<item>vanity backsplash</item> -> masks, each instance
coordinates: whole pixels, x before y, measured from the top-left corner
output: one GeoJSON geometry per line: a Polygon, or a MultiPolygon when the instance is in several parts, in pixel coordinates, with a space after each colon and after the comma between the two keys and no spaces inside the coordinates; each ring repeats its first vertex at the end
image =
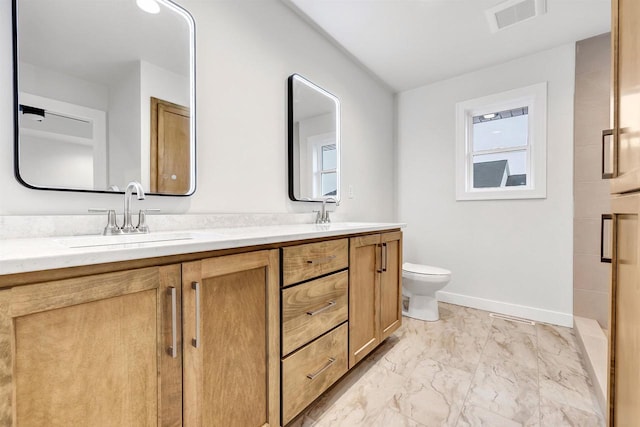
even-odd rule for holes
{"type": "MultiPolygon", "coordinates": [[[[204,229],[295,224],[310,224],[315,221],[316,213],[261,213],[239,214],[225,213],[227,214],[204,214],[148,215],[147,220],[151,232],[204,229]]],[[[89,235],[98,235],[102,233],[107,221],[107,214],[97,214],[93,215],[66,215],[44,216],[0,216],[0,239],[30,238],[47,237],[89,235]]],[[[337,222],[345,219],[333,213],[332,220],[337,222]]]]}

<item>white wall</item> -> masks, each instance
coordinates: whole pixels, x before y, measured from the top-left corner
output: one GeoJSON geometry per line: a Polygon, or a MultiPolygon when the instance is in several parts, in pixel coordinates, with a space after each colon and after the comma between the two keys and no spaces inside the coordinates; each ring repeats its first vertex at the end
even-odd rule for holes
{"type": "MultiPolygon", "coordinates": [[[[286,82],[290,74],[299,73],[338,96],[342,104],[342,192],[346,195],[349,184],[353,186],[355,199],[345,199],[337,211],[352,220],[392,220],[394,191],[393,98],[391,91],[371,77],[278,0],[243,1],[233,0],[207,2],[195,0],[180,1],[193,15],[196,21],[197,43],[197,191],[193,197],[153,197],[143,203],[148,207],[157,207],[166,212],[206,213],[211,212],[308,212],[317,207],[310,204],[289,202],[287,194],[286,82]]],[[[19,185],[13,176],[13,139],[12,122],[13,106],[10,96],[0,98],[0,215],[31,214],[84,213],[88,207],[121,207],[121,195],[99,195],[29,190],[19,185]]],[[[0,0],[0,55],[7,60],[0,62],[0,86],[2,93],[11,94],[12,84],[10,0],[0,0]]]]}
{"type": "Polygon", "coordinates": [[[572,326],[572,145],[573,135],[574,45],[569,44],[510,62],[398,94],[397,98],[398,132],[398,219],[409,224],[405,234],[404,257],[406,261],[433,265],[450,269],[453,274],[452,282],[439,294],[443,300],[528,318],[572,326]],[[547,199],[533,200],[455,201],[455,103],[536,83],[548,81],[547,199]]]}

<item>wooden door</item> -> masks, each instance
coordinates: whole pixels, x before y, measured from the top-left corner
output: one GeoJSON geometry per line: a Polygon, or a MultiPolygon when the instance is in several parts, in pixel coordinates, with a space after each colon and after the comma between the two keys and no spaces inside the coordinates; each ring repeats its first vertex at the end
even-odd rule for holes
{"type": "Polygon", "coordinates": [[[402,298],[401,276],[402,272],[401,268],[402,262],[402,232],[396,232],[386,233],[381,235],[382,254],[382,273],[380,273],[380,341],[384,340],[401,326],[402,318],[401,302],[402,298]]]}
{"type": "Polygon", "coordinates": [[[350,238],[349,289],[349,365],[350,369],[379,344],[380,340],[380,321],[379,313],[381,256],[382,248],[380,244],[380,234],[350,238]]]}
{"type": "Polygon", "coordinates": [[[190,178],[191,174],[190,163],[191,158],[190,151],[190,115],[189,108],[151,97],[151,133],[150,184],[152,192],[174,194],[187,194],[191,186],[190,178]]]}
{"type": "Polygon", "coordinates": [[[179,320],[179,313],[171,311],[172,307],[179,308],[180,288],[180,266],[174,265],[158,268],[147,268],[22,286],[0,291],[0,367],[2,380],[0,384],[0,425],[28,426],[177,426],[181,424],[181,378],[182,364],[179,350],[173,358],[169,350],[175,337],[176,346],[180,346],[180,328],[172,328],[173,313],[179,320]]]}
{"type": "Polygon", "coordinates": [[[183,305],[184,357],[183,389],[184,393],[184,423],[185,427],[202,426],[249,427],[266,426],[279,426],[279,259],[277,250],[271,250],[219,257],[183,264],[183,305]]]}
{"type": "Polygon", "coordinates": [[[640,47],[638,31],[640,24],[640,2],[636,0],[612,0],[613,9],[612,26],[613,60],[614,65],[613,76],[614,111],[613,116],[614,157],[617,161],[614,167],[614,177],[611,182],[611,193],[622,193],[640,189],[640,47]]]}
{"type": "Polygon", "coordinates": [[[640,195],[631,195],[612,199],[612,207],[614,214],[614,221],[612,271],[610,338],[609,425],[622,427],[636,425],[640,415],[640,365],[637,358],[640,353],[640,253],[639,249],[640,233],[639,215],[640,211],[640,195]]]}

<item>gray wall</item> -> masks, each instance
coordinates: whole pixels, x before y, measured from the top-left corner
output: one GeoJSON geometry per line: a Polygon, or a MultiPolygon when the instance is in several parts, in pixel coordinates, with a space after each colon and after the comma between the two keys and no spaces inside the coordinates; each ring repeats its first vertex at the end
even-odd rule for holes
{"type": "Polygon", "coordinates": [[[610,264],[600,263],[600,218],[601,214],[610,212],[609,182],[601,179],[601,131],[610,127],[611,47],[610,33],[579,41],[576,46],[576,65],[574,139],[574,315],[597,320],[602,328],[608,329],[610,264]]]}

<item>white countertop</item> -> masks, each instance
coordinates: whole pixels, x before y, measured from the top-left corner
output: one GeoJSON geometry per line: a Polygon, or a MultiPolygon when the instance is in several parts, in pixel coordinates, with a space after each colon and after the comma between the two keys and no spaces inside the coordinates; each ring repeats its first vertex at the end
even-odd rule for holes
{"type": "Polygon", "coordinates": [[[269,226],[222,228],[181,231],[154,232],[144,235],[55,237],[0,240],[0,275],[28,272],[148,258],[276,243],[402,228],[407,224],[400,223],[348,223],[275,225],[269,226]]]}

